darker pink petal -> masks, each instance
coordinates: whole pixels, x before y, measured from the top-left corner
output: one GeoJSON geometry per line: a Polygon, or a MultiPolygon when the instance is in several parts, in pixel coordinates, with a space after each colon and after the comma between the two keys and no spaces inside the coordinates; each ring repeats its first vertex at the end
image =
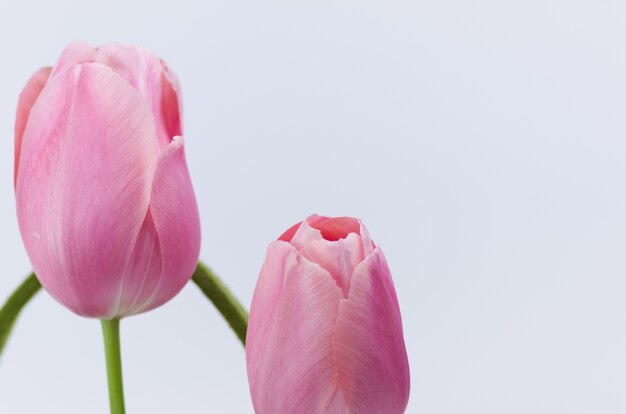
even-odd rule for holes
{"type": "Polygon", "coordinates": [[[301,222],[300,222],[298,223],[297,223],[292,226],[281,235],[278,239],[278,240],[283,241],[290,242],[297,231],[301,224],[301,222]]]}
{"type": "Polygon", "coordinates": [[[323,238],[330,241],[335,241],[346,238],[351,233],[355,233],[360,234],[360,224],[357,219],[349,217],[342,217],[330,218],[316,215],[312,215],[303,222],[297,223],[284,232],[279,238],[278,240],[290,242],[291,240],[302,223],[306,223],[311,227],[319,230],[323,238]]]}
{"type": "Polygon", "coordinates": [[[338,217],[334,218],[326,218],[320,221],[311,224],[311,227],[315,228],[321,231],[322,236],[329,241],[336,241],[340,239],[344,239],[351,233],[355,233],[359,234],[360,228],[358,220],[350,217],[338,217]]]}
{"type": "Polygon", "coordinates": [[[157,106],[160,106],[160,116],[156,117],[159,124],[159,130],[162,137],[170,140],[177,136],[183,135],[182,116],[182,91],[178,80],[175,74],[167,66],[164,61],[160,61],[163,66],[161,80],[162,94],[157,106]]]}

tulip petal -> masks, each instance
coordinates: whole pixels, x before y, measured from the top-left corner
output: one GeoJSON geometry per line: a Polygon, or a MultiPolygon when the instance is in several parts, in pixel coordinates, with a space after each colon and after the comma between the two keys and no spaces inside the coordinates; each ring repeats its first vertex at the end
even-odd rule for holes
{"type": "Polygon", "coordinates": [[[183,134],[182,119],[182,92],[179,80],[173,71],[168,67],[166,63],[162,61],[163,68],[162,75],[162,95],[160,103],[161,107],[161,116],[158,118],[160,123],[159,127],[163,134],[170,138],[183,134]]]}
{"type": "Polygon", "coordinates": [[[291,242],[291,241],[299,228],[301,226],[302,222],[298,222],[281,234],[278,239],[280,241],[291,242]]]}
{"type": "Polygon", "coordinates": [[[163,61],[151,52],[139,47],[117,43],[110,43],[99,48],[95,57],[95,61],[108,66],[128,82],[148,100],[155,118],[157,127],[157,132],[161,149],[165,150],[175,136],[182,135],[180,100],[180,87],[177,79],[173,72],[166,67],[163,61]]]}
{"type": "Polygon", "coordinates": [[[390,272],[381,250],[377,248],[356,269],[352,279],[349,298],[341,303],[336,327],[335,342],[336,358],[338,369],[338,382],[351,413],[368,414],[400,414],[404,412],[408,401],[410,380],[408,362],[403,338],[401,317],[397,299],[390,272]]]}
{"type": "Polygon", "coordinates": [[[200,245],[200,229],[199,214],[191,181],[185,161],[183,136],[174,139],[165,151],[159,155],[152,185],[150,208],[133,249],[133,256],[129,262],[120,295],[121,301],[115,313],[119,316],[127,316],[147,311],[161,305],[176,295],[190,279],[194,271],[198,260],[200,245]]]}
{"type": "Polygon", "coordinates": [[[357,219],[350,217],[334,217],[332,218],[327,218],[321,221],[314,223],[308,223],[314,228],[320,230],[323,238],[329,241],[336,241],[347,238],[350,233],[354,233],[359,234],[361,225],[357,219]]]}
{"type": "Polygon", "coordinates": [[[281,241],[275,241],[268,246],[267,258],[262,269],[252,303],[248,328],[246,353],[249,382],[256,414],[325,413],[333,403],[337,390],[337,373],[333,353],[333,341],[334,327],[339,305],[343,295],[327,271],[303,257],[293,246],[281,241]]]}
{"type": "Polygon", "coordinates": [[[51,77],[53,77],[75,67],[78,64],[91,62],[96,54],[96,49],[84,42],[74,42],[66,47],[61,54],[52,72],[51,77]]]}
{"type": "Polygon", "coordinates": [[[32,107],[36,101],[47,82],[53,68],[45,67],[38,70],[30,79],[25,87],[20,94],[19,98],[15,124],[14,171],[14,186],[17,176],[17,170],[18,170],[22,139],[32,107]]]}
{"type": "Polygon", "coordinates": [[[162,259],[161,248],[152,216],[149,211],[135,242],[130,259],[124,272],[117,296],[117,300],[110,313],[110,317],[120,318],[139,313],[147,309],[147,302],[161,280],[162,270],[162,259]]]}
{"type": "Polygon", "coordinates": [[[367,230],[360,220],[348,217],[329,218],[313,215],[296,227],[290,228],[280,239],[288,238],[290,243],[294,246],[309,260],[318,264],[328,271],[347,297],[350,287],[350,281],[355,268],[372,250],[372,243],[367,230]]]}
{"type": "Polygon", "coordinates": [[[153,288],[142,288],[141,308],[132,313],[143,312],[156,307],[170,299],[184,287],[191,277],[195,269],[198,259],[200,247],[200,225],[199,214],[195,197],[185,158],[183,137],[175,137],[164,153],[160,154],[154,177],[150,206],[150,214],[153,221],[161,253],[161,272],[157,281],[151,281],[153,288]]]}
{"type": "Polygon", "coordinates": [[[329,241],[325,239],[311,241],[302,246],[299,250],[307,259],[319,265],[329,272],[346,297],[348,296],[352,276],[355,268],[364,259],[363,248],[360,235],[351,232],[345,239],[341,239],[337,241],[329,241]]]}
{"type": "Polygon", "coordinates": [[[148,213],[152,182],[158,155],[154,118],[144,98],[117,74],[101,64],[87,63],[53,76],[33,107],[23,139],[16,189],[18,217],[22,236],[37,276],[51,295],[78,314],[100,318],[111,316],[113,304],[119,303],[120,277],[126,270],[139,234],[148,213]]]}

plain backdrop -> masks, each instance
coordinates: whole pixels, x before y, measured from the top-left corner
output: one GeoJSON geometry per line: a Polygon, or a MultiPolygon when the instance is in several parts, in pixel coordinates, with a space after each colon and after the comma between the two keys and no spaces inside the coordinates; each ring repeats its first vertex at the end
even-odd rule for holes
{"type": "MultiPolygon", "coordinates": [[[[360,216],[387,255],[399,296],[413,381],[408,413],[443,414],[619,414],[626,408],[626,2],[616,1],[533,0],[527,1],[186,1],[0,1],[0,301],[7,297],[30,270],[17,228],[13,190],[13,121],[18,94],[30,75],[41,66],[52,64],[68,42],[81,39],[95,45],[115,40],[147,46],[168,61],[183,83],[186,153],[201,212],[203,238],[201,259],[210,264],[248,307],[267,244],[288,227],[311,213],[360,216]]],[[[242,346],[210,304],[191,283],[170,303],[150,313],[122,321],[125,384],[128,413],[252,413],[242,346]]],[[[105,369],[99,322],[77,317],[42,293],[23,313],[0,363],[0,413],[108,413],[105,369]]]]}

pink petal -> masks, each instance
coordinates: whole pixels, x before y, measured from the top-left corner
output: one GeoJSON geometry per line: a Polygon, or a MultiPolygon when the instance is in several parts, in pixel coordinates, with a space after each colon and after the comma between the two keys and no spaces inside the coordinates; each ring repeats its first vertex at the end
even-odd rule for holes
{"type": "Polygon", "coordinates": [[[161,271],[158,278],[150,282],[150,289],[144,287],[139,300],[140,308],[131,312],[135,313],[146,311],[160,305],[174,297],[190,279],[196,267],[199,255],[200,245],[200,227],[199,214],[193,189],[186,163],[184,152],[183,137],[176,137],[165,151],[160,155],[154,177],[150,207],[150,215],[153,220],[161,256],[161,271]]]}
{"type": "Polygon", "coordinates": [[[364,258],[363,248],[361,237],[355,233],[351,233],[344,239],[340,239],[337,241],[329,241],[325,239],[311,241],[299,248],[300,253],[310,261],[319,265],[330,273],[337,284],[344,292],[344,296],[348,296],[352,276],[355,268],[364,258]]]}
{"type": "Polygon", "coordinates": [[[14,171],[14,185],[16,180],[21,148],[22,139],[32,107],[46,84],[52,69],[49,67],[45,67],[38,70],[30,79],[25,87],[22,91],[19,97],[15,126],[14,171]]]}
{"type": "Polygon", "coordinates": [[[326,271],[302,257],[295,248],[284,242],[278,241],[270,244],[253,299],[248,328],[246,354],[250,387],[256,414],[324,413],[332,403],[337,389],[332,340],[337,313],[342,294],[326,271]]]}
{"type": "Polygon", "coordinates": [[[166,131],[169,138],[182,135],[183,131],[182,120],[182,91],[179,80],[175,74],[164,61],[160,61],[163,66],[162,77],[163,93],[161,101],[161,115],[160,120],[164,123],[161,127],[166,131]]]}
{"type": "Polygon", "coordinates": [[[403,337],[401,317],[395,290],[387,264],[381,250],[377,249],[358,266],[353,276],[348,300],[342,301],[337,321],[335,339],[336,358],[338,369],[338,383],[351,413],[368,414],[400,414],[404,412],[408,401],[410,382],[408,361],[403,337]]]}
{"type": "Polygon", "coordinates": [[[359,233],[362,242],[363,248],[364,257],[368,256],[375,250],[376,246],[372,240],[368,230],[362,222],[358,219],[359,227],[359,233]]]}
{"type": "Polygon", "coordinates": [[[52,72],[51,77],[56,76],[66,71],[71,69],[78,64],[92,62],[97,50],[85,42],[74,42],[66,47],[61,54],[52,72]]]}
{"type": "Polygon", "coordinates": [[[296,228],[292,227],[280,238],[289,237],[289,242],[294,246],[309,260],[318,264],[328,271],[347,297],[354,268],[373,250],[373,244],[365,227],[358,219],[348,217],[330,218],[313,215],[303,222],[296,228]],[[326,237],[323,232],[327,232],[326,237]]]}
{"type": "Polygon", "coordinates": [[[35,271],[43,285],[55,298],[80,315],[96,317],[111,317],[120,302],[120,291],[134,246],[148,213],[152,182],[157,160],[156,133],[152,114],[143,97],[117,74],[103,65],[90,63],[77,66],[52,77],[33,107],[23,139],[16,187],[17,209],[21,233],[35,271]]]}
{"type": "Polygon", "coordinates": [[[302,222],[296,230],[295,234],[290,238],[292,239],[288,242],[299,250],[305,247],[310,243],[316,241],[320,241],[324,240],[322,236],[320,231],[312,227],[307,219],[306,221],[302,222]]]}
{"type": "Polygon", "coordinates": [[[149,300],[157,288],[161,279],[163,271],[162,266],[162,254],[158,236],[152,216],[149,211],[134,244],[131,255],[123,272],[116,299],[115,305],[110,312],[108,316],[120,318],[147,311],[150,304],[149,300]]]}
{"type": "Polygon", "coordinates": [[[285,231],[278,239],[278,240],[287,242],[291,242],[298,229],[302,223],[303,222],[298,222],[285,231]]]}
{"type": "Polygon", "coordinates": [[[314,223],[310,223],[311,227],[320,230],[324,239],[330,241],[335,241],[346,238],[351,233],[359,234],[360,229],[360,225],[357,219],[350,217],[336,217],[332,218],[328,218],[314,223]]]}
{"type": "Polygon", "coordinates": [[[342,217],[330,218],[313,214],[307,218],[304,222],[297,223],[284,232],[279,238],[278,240],[290,242],[301,225],[305,223],[309,225],[309,227],[320,231],[321,236],[327,240],[332,241],[336,241],[343,238],[346,238],[350,232],[360,234],[361,228],[362,226],[359,220],[349,217],[342,217]]]}
{"type": "Polygon", "coordinates": [[[163,151],[168,146],[174,137],[182,135],[182,128],[180,102],[180,86],[175,75],[158,56],[147,50],[139,47],[117,43],[110,43],[99,48],[95,57],[95,61],[107,65],[128,82],[148,100],[156,121],[160,147],[163,151]]]}

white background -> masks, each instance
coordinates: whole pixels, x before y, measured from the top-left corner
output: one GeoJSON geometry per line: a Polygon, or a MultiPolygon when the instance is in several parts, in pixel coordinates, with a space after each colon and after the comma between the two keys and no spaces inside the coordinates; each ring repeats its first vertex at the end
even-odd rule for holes
{"type": "MultiPolygon", "coordinates": [[[[0,1],[0,301],[5,298],[30,270],[17,228],[12,184],[14,112],[19,91],[36,68],[53,63],[68,41],[81,39],[96,45],[115,40],[147,46],[167,60],[180,77],[184,89],[186,150],[201,212],[203,239],[201,258],[212,266],[248,307],[267,243],[309,213],[360,216],[387,254],[401,303],[413,383],[408,413],[445,414],[528,414],[625,413],[626,405],[626,3],[619,1],[532,0],[528,1],[213,1],[0,1]]],[[[251,413],[243,349],[222,319],[193,285],[157,311],[122,321],[125,381],[128,413],[251,413]]],[[[24,312],[0,362],[0,413],[107,413],[108,406],[100,323],[74,316],[43,293],[24,312]]]]}

